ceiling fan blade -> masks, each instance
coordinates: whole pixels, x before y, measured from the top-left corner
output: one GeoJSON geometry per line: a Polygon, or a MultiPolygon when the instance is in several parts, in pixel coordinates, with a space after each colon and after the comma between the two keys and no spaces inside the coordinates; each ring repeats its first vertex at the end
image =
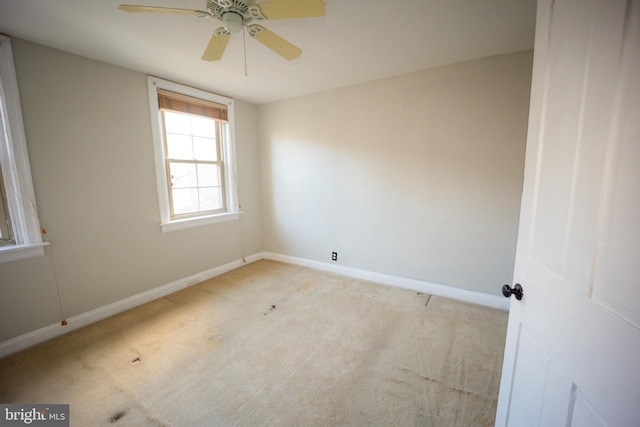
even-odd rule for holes
{"type": "Polygon", "coordinates": [[[249,35],[287,60],[292,60],[298,58],[302,52],[302,50],[269,30],[259,25],[252,25],[248,27],[249,35]]]}
{"type": "Polygon", "coordinates": [[[187,9],[170,8],[162,7],[145,6],[120,4],[118,8],[124,11],[134,13],[157,13],[166,14],[185,15],[202,17],[203,16],[209,16],[209,12],[187,9]]]}
{"type": "Polygon", "coordinates": [[[217,61],[221,59],[225,51],[226,47],[231,35],[225,28],[221,27],[216,30],[214,34],[211,38],[202,56],[202,60],[209,61],[217,61]]]}
{"type": "Polygon", "coordinates": [[[257,4],[265,17],[268,19],[284,19],[293,18],[316,17],[324,16],[326,6],[323,0],[269,0],[257,4]]]}

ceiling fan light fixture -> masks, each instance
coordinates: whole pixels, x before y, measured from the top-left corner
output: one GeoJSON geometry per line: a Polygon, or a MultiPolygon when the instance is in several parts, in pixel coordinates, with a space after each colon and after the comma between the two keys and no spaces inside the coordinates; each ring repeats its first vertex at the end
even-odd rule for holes
{"type": "Polygon", "coordinates": [[[243,29],[243,18],[240,14],[230,11],[223,14],[222,19],[225,28],[231,33],[237,32],[243,29]]]}

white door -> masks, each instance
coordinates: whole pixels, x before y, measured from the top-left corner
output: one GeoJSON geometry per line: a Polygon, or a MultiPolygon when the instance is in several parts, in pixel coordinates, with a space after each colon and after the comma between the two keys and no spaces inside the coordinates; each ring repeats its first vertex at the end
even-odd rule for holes
{"type": "Polygon", "coordinates": [[[640,426],[640,1],[610,0],[539,0],[524,184],[514,282],[523,285],[523,300],[512,299],[496,422],[496,426],[640,426]]]}

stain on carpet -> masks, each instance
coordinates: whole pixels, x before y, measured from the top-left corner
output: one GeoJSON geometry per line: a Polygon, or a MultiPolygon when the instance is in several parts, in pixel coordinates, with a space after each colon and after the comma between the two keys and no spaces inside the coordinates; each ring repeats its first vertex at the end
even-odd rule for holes
{"type": "Polygon", "coordinates": [[[122,419],[127,413],[127,412],[125,409],[124,411],[120,411],[116,413],[110,418],[110,422],[113,423],[115,423],[122,419]]]}

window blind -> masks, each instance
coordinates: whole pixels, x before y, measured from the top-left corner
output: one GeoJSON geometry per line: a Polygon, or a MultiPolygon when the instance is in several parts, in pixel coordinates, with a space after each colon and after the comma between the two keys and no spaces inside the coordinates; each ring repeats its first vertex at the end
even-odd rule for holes
{"type": "Polygon", "coordinates": [[[226,122],[227,120],[227,107],[226,105],[169,91],[162,89],[158,89],[158,101],[160,109],[166,111],[174,111],[202,116],[226,122]]]}

